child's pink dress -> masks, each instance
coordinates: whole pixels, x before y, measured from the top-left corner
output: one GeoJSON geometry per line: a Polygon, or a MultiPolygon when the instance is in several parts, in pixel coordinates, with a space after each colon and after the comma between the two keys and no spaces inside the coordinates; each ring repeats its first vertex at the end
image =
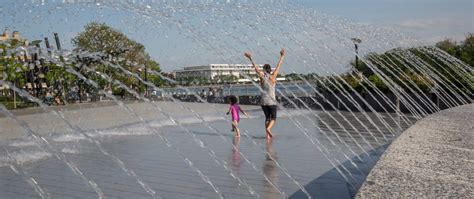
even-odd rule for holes
{"type": "Polygon", "coordinates": [[[232,105],[231,104],[230,110],[231,108],[232,121],[236,121],[238,122],[240,121],[240,117],[239,114],[240,108],[238,104],[237,103],[232,105]]]}

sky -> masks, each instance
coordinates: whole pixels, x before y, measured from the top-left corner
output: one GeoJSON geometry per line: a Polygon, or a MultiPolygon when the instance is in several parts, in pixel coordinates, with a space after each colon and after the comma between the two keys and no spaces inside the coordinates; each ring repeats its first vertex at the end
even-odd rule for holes
{"type": "Polygon", "coordinates": [[[411,33],[428,42],[436,42],[442,39],[449,38],[457,40],[461,40],[465,38],[466,33],[474,31],[474,0],[296,0],[300,3],[320,10],[327,13],[340,16],[361,23],[366,23],[384,26],[390,26],[397,27],[411,33]]]}
{"type": "MultiPolygon", "coordinates": [[[[34,40],[52,36],[53,32],[58,32],[61,36],[62,44],[67,48],[72,48],[71,39],[79,32],[83,30],[84,25],[92,21],[104,22],[123,32],[133,39],[145,45],[148,53],[161,64],[162,70],[167,71],[179,69],[185,66],[229,62],[242,62],[241,55],[221,56],[211,53],[204,47],[197,44],[181,29],[174,27],[170,21],[157,16],[152,20],[140,16],[140,10],[146,10],[146,4],[141,5],[138,11],[125,12],[117,9],[104,9],[100,3],[104,0],[96,0],[92,3],[80,3],[76,0],[1,0],[6,2],[0,5],[0,29],[19,30],[23,37],[34,40]],[[67,4],[62,2],[76,2],[67,4]]],[[[316,10],[354,23],[370,25],[374,27],[388,27],[396,29],[423,42],[432,43],[448,38],[461,41],[468,32],[474,32],[474,0],[283,0],[290,4],[316,10]]],[[[235,46],[239,50],[255,49],[260,46],[254,46],[229,40],[221,40],[211,41],[214,35],[206,35],[209,44],[217,46],[235,46]]],[[[207,34],[219,33],[218,28],[213,30],[205,30],[207,34]]],[[[200,19],[196,19],[196,31],[202,25],[200,19]]],[[[206,13],[202,13],[194,17],[201,18],[206,18],[206,13]]],[[[305,67],[296,67],[297,72],[304,71],[305,67]]],[[[212,0],[188,0],[189,2],[210,1],[212,0]]],[[[266,61],[272,58],[262,54],[266,61]]],[[[304,65],[294,61],[292,65],[304,65]]],[[[249,0],[241,0],[240,3],[244,4],[249,0]]],[[[346,52],[345,57],[351,56],[350,52],[346,52]]],[[[224,51],[214,50],[218,53],[227,53],[224,51]]],[[[274,54],[278,54],[279,49],[275,49],[274,54]]],[[[293,53],[304,53],[297,50],[293,53]]],[[[210,3],[215,3],[220,0],[215,0],[210,3]]],[[[269,2],[273,0],[262,0],[269,2]]],[[[263,27],[268,29],[274,27],[263,27]]],[[[324,63],[332,62],[329,60],[324,63]]]]}

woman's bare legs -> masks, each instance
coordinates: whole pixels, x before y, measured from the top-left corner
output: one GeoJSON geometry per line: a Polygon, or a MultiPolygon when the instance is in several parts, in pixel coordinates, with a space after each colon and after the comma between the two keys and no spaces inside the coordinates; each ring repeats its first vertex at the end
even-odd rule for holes
{"type": "Polygon", "coordinates": [[[272,130],[273,127],[275,123],[275,120],[271,120],[265,123],[266,131],[266,138],[268,139],[273,137],[272,130]]]}

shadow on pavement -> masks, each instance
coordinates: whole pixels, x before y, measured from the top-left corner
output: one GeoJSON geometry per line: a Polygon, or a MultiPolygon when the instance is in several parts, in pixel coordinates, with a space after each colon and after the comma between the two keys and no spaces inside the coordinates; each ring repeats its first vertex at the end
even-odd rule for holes
{"type": "MultiPolygon", "coordinates": [[[[351,160],[357,165],[358,169],[349,161],[345,161],[342,165],[350,172],[345,171],[340,164],[338,167],[346,176],[349,180],[349,182],[346,181],[336,168],[332,169],[305,185],[305,188],[313,198],[329,198],[333,199],[338,198],[353,198],[365,180],[370,171],[375,165],[378,160],[390,144],[386,144],[375,149],[368,151],[370,158],[366,154],[359,155],[361,162],[358,157],[353,157],[351,160]]],[[[299,190],[288,197],[292,199],[309,198],[301,190],[299,190]]]]}

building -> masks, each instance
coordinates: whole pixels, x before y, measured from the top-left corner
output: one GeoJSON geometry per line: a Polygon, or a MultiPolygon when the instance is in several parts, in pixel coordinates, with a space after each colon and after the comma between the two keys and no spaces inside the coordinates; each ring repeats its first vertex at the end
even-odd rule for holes
{"type": "Polygon", "coordinates": [[[2,32],[4,33],[0,35],[0,41],[5,41],[9,39],[9,35],[7,31],[4,31],[6,32],[2,32]]]}
{"type": "MultiPolygon", "coordinates": [[[[242,74],[247,74],[255,77],[256,73],[252,65],[240,64],[208,64],[210,65],[194,66],[185,67],[181,70],[174,71],[176,79],[197,78],[203,78],[213,80],[218,76],[227,76],[232,75],[240,79],[244,75],[242,74]]],[[[260,69],[263,66],[259,65],[260,69]]]]}
{"type": "MultiPolygon", "coordinates": [[[[29,41],[26,39],[22,39],[19,31],[13,31],[11,37],[9,33],[6,29],[1,35],[0,33],[0,42],[4,42],[12,44],[11,40],[12,41],[15,40],[19,42],[18,44],[24,46],[24,47],[28,47],[29,45],[29,41]]],[[[19,57],[23,60],[24,60],[24,57],[19,57]]],[[[27,54],[28,58],[30,58],[29,54],[28,56],[27,54]]]]}
{"type": "MultiPolygon", "coordinates": [[[[15,46],[22,46],[26,48],[29,46],[29,41],[26,39],[22,39],[19,31],[13,31],[12,35],[11,37],[9,33],[6,29],[3,33],[4,34],[0,34],[0,42],[5,43],[7,43],[11,45],[15,42],[15,46]]],[[[12,55],[4,51],[2,50],[4,49],[0,49],[0,57],[1,55],[0,60],[1,58],[5,58],[7,59],[12,58],[12,55]]],[[[31,59],[31,55],[27,54],[23,55],[18,55],[15,57],[14,58],[19,60],[24,61],[27,59],[31,59]]]]}
{"type": "MultiPolygon", "coordinates": [[[[3,57],[0,53],[0,59],[13,59],[22,63],[26,62],[30,63],[34,63],[34,67],[26,69],[19,70],[23,72],[16,71],[17,75],[24,75],[27,80],[23,87],[28,90],[39,89],[43,89],[47,88],[45,71],[47,71],[47,69],[33,59],[38,58],[38,55],[27,53],[24,50],[25,54],[15,53],[11,55],[7,52],[3,57]]],[[[11,44],[15,42],[15,46],[23,46],[24,48],[28,48],[30,44],[27,39],[22,39],[19,31],[13,31],[11,37],[8,31],[4,31],[3,34],[0,34],[0,42],[5,42],[11,44]]],[[[7,69],[8,65],[4,66],[0,66],[0,78],[3,78],[2,73],[7,69]]],[[[9,89],[8,85],[0,85],[0,91],[4,92],[9,89]]]]}
{"type": "MultiPolygon", "coordinates": [[[[180,80],[184,80],[192,78],[201,78],[211,80],[215,80],[220,77],[225,76],[232,76],[236,77],[238,82],[249,82],[248,77],[256,78],[256,74],[255,70],[252,65],[248,64],[208,64],[210,65],[195,66],[185,67],[181,70],[177,70],[173,72],[175,79],[180,80]]],[[[262,69],[263,65],[258,65],[259,68],[262,69]]]]}
{"type": "Polygon", "coordinates": [[[20,34],[18,31],[14,31],[12,34],[12,36],[11,38],[8,32],[9,31],[4,31],[3,34],[0,35],[0,41],[6,41],[10,39],[14,39],[19,40],[21,39],[20,34]]]}

